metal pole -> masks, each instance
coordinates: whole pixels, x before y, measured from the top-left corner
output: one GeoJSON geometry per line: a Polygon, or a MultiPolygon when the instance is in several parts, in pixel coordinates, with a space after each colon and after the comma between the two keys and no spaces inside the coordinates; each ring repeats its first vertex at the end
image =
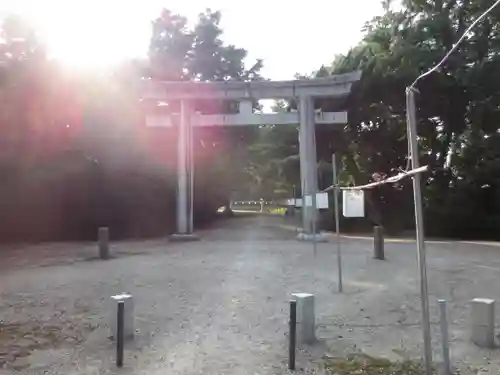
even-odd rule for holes
{"type": "MultiPolygon", "coordinates": [[[[427,375],[432,375],[432,355],[430,323],[427,277],[426,255],[424,235],[424,222],[422,208],[421,177],[418,172],[413,177],[414,204],[416,231],[417,255],[420,278],[420,291],[422,314],[422,323],[424,346],[424,354],[425,370],[427,375]]],[[[409,140],[410,150],[412,165],[412,169],[419,169],[419,156],[417,140],[416,121],[415,92],[413,88],[409,87],[406,91],[407,127],[407,136],[409,140]]]]}
{"type": "Polygon", "coordinates": [[[189,168],[189,184],[190,188],[189,195],[189,210],[190,208],[189,215],[189,233],[194,233],[194,154],[193,156],[194,128],[192,122],[192,118],[190,115],[188,123],[189,130],[188,137],[188,142],[189,148],[188,146],[189,168]]]}
{"type": "Polygon", "coordinates": [[[306,200],[306,195],[304,194],[304,190],[302,190],[302,205],[301,210],[302,228],[302,233],[307,233],[307,229],[305,218],[306,200]]]}
{"type": "Polygon", "coordinates": [[[443,299],[439,299],[438,301],[440,316],[440,322],[441,338],[443,361],[443,375],[450,375],[451,373],[450,357],[449,344],[448,325],[447,316],[447,302],[443,299]]]}
{"type": "Polygon", "coordinates": [[[334,198],[334,203],[335,223],[336,231],[337,253],[338,280],[338,290],[341,294],[343,290],[342,275],[342,270],[341,247],[341,243],[339,225],[340,227],[339,208],[338,200],[339,190],[337,172],[336,162],[336,158],[335,154],[332,154],[332,164],[333,178],[334,192],[333,190],[334,198]]]}
{"type": "Polygon", "coordinates": [[[314,101],[311,97],[309,100],[310,106],[308,114],[307,113],[308,124],[310,131],[310,141],[308,144],[311,161],[311,171],[313,171],[313,175],[311,180],[308,182],[312,184],[311,188],[312,194],[312,219],[313,241],[313,245],[314,257],[317,253],[317,233],[318,210],[317,203],[318,181],[318,170],[317,155],[315,133],[315,122],[314,101]]]}
{"type": "Polygon", "coordinates": [[[296,343],[296,310],[297,302],[294,300],[290,300],[290,309],[289,332],[289,361],[288,368],[291,370],[295,370],[295,365],[296,343]]]}
{"type": "Polygon", "coordinates": [[[316,256],[317,252],[317,236],[316,232],[317,230],[316,226],[317,216],[317,211],[316,188],[311,195],[312,201],[312,223],[313,243],[313,248],[314,256],[316,256]]]}
{"type": "Polygon", "coordinates": [[[124,343],[124,301],[119,301],[117,307],[118,307],[117,312],[117,342],[116,351],[117,349],[116,356],[116,367],[123,367],[124,343]]]}
{"type": "Polygon", "coordinates": [[[177,143],[177,224],[177,234],[185,234],[189,233],[188,222],[188,213],[189,209],[188,192],[189,184],[188,186],[189,177],[188,173],[189,163],[187,156],[189,147],[187,141],[189,137],[189,128],[190,114],[189,103],[185,100],[181,100],[181,108],[180,121],[178,126],[177,143]]]}

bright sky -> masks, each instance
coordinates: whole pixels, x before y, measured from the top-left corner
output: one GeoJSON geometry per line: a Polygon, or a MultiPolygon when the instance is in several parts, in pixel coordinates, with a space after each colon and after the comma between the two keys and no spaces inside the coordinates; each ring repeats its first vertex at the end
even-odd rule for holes
{"type": "Polygon", "coordinates": [[[165,7],[194,20],[199,12],[208,7],[222,12],[222,23],[225,41],[249,50],[249,65],[255,58],[263,58],[265,66],[263,73],[266,77],[274,79],[291,79],[295,73],[308,73],[333,60],[335,54],[345,52],[361,38],[361,28],[366,21],[383,12],[379,0],[311,0],[307,1],[269,0],[254,0],[247,2],[231,0],[43,0],[0,0],[0,14],[15,11],[28,17],[42,33],[53,55],[68,63],[83,66],[109,65],[124,58],[144,55],[147,48],[150,31],[150,22],[165,7]]]}

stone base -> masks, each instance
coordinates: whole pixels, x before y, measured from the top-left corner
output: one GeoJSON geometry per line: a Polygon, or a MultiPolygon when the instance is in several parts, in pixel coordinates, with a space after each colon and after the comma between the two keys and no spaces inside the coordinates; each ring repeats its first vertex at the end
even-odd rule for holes
{"type": "Polygon", "coordinates": [[[327,236],[324,232],[316,233],[315,235],[311,233],[306,233],[302,232],[297,235],[297,240],[307,242],[314,242],[321,243],[328,242],[328,240],[327,236]]]}
{"type": "Polygon", "coordinates": [[[315,303],[313,294],[305,293],[292,293],[292,300],[295,300],[297,303],[297,316],[296,314],[297,322],[297,338],[299,343],[307,344],[311,344],[315,343],[316,339],[315,326],[315,303]]]}
{"type": "Polygon", "coordinates": [[[472,300],[471,307],[471,338],[473,343],[482,348],[495,348],[495,337],[494,333],[495,329],[495,299],[476,298],[472,300]]]}
{"type": "Polygon", "coordinates": [[[117,320],[118,302],[123,300],[124,304],[124,339],[133,339],[135,331],[134,328],[134,303],[132,295],[124,293],[124,294],[112,296],[111,299],[110,318],[110,322],[111,338],[116,341],[117,333],[117,320]]]}
{"type": "Polygon", "coordinates": [[[176,234],[173,234],[169,237],[170,241],[175,242],[188,242],[199,241],[200,239],[200,237],[196,234],[192,233],[188,233],[184,234],[174,233],[176,234]]]}

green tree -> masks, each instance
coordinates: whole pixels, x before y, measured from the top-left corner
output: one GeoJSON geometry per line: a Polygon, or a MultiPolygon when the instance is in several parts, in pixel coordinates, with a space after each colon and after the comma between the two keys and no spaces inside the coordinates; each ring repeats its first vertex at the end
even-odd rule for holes
{"type": "MultiPolygon", "coordinates": [[[[477,175],[470,169],[466,170],[464,165],[487,166],[479,162],[487,151],[480,147],[486,143],[493,148],[499,147],[494,140],[498,137],[499,86],[494,83],[498,72],[498,18],[500,14],[498,10],[491,13],[471,34],[439,71],[424,78],[418,83],[418,128],[422,163],[428,164],[432,167],[426,181],[425,200],[429,229],[434,234],[465,235],[464,226],[468,223],[470,236],[477,231],[471,227],[471,221],[488,228],[498,220],[484,215],[484,196],[489,193],[490,207],[498,207],[498,197],[489,191],[495,191],[496,169],[488,169],[490,178],[480,184],[473,182],[477,175]],[[466,179],[468,194],[460,193],[465,186],[466,179]],[[469,198],[467,204],[460,203],[467,195],[469,198]],[[472,195],[470,189],[475,189],[472,195]]],[[[480,1],[417,0],[404,2],[400,11],[386,10],[385,14],[366,24],[364,39],[344,56],[338,56],[330,68],[331,73],[338,73],[359,69],[363,70],[363,76],[349,100],[350,119],[347,131],[351,146],[343,162],[358,184],[368,182],[375,171],[389,174],[406,168],[407,143],[405,135],[405,103],[404,90],[416,77],[436,64],[452,47],[465,30],[489,5],[480,1]]],[[[392,189],[383,194],[378,193],[377,202],[391,202],[385,206],[396,206],[395,202],[409,202],[411,197],[407,182],[402,190],[392,189]]],[[[400,217],[402,205],[397,212],[388,212],[385,216],[400,217]]],[[[405,216],[410,219],[412,215],[410,208],[405,216]]]]}
{"type": "MultiPolygon", "coordinates": [[[[420,75],[438,63],[475,19],[493,3],[476,0],[461,1],[449,0],[408,0],[397,10],[392,10],[390,1],[384,1],[384,14],[366,23],[362,40],[344,55],[337,55],[330,65],[324,65],[310,75],[296,78],[320,77],[359,70],[363,72],[360,82],[354,85],[351,95],[345,100],[318,100],[315,105],[325,111],[349,110],[349,123],[341,133],[334,127],[316,126],[316,135],[320,185],[330,180],[327,164],[332,151],[342,158],[344,183],[364,184],[374,180],[374,174],[389,176],[409,168],[406,129],[405,89],[420,75]]],[[[421,163],[431,167],[424,180],[424,201],[429,234],[484,236],[496,234],[499,223],[497,212],[499,207],[497,158],[498,152],[500,93],[496,78],[499,73],[499,26],[500,9],[496,9],[475,28],[458,50],[435,72],[422,79],[418,84],[418,126],[421,163]]],[[[409,180],[395,186],[383,186],[368,192],[369,216],[372,222],[385,224],[389,229],[399,230],[413,225],[412,191],[409,180]]],[[[296,160],[299,156],[290,149],[274,157],[283,161],[296,160]]],[[[293,110],[297,105],[291,101],[285,105],[277,103],[276,110],[293,110]]],[[[285,178],[289,185],[297,181],[299,168],[295,168],[291,176],[285,178]]],[[[288,142],[286,138],[275,137],[277,151],[288,142]]]]}
{"type": "MultiPolygon", "coordinates": [[[[2,231],[0,237],[10,236],[25,239],[92,238],[98,225],[109,225],[113,237],[159,234],[175,228],[175,148],[168,146],[176,143],[173,129],[147,129],[144,124],[144,111],[153,108],[157,110],[176,110],[174,102],[162,107],[139,101],[135,83],[143,77],[173,80],[243,80],[260,79],[258,72],[262,64],[259,60],[247,70],[244,65],[246,51],[221,42],[220,13],[207,11],[201,14],[197,23],[191,29],[183,17],[165,10],[153,23],[149,59],[128,61],[113,70],[76,74],[69,73],[45,56],[43,46],[38,43],[35,31],[19,17],[8,17],[0,28],[0,118],[1,136],[0,171],[3,181],[0,197],[2,231]]],[[[196,212],[198,220],[206,213],[212,215],[217,207],[229,198],[232,185],[236,185],[244,171],[246,137],[251,137],[253,130],[226,131],[214,129],[197,129],[195,136],[197,158],[196,165],[196,212]]],[[[217,102],[199,102],[196,109],[206,112],[235,111],[233,103],[217,102]]]]}
{"type": "MultiPolygon", "coordinates": [[[[194,28],[189,28],[185,18],[166,10],[153,22],[152,35],[150,45],[150,71],[153,78],[170,80],[209,81],[225,81],[232,80],[245,81],[262,79],[259,72],[262,67],[262,60],[257,60],[250,68],[245,68],[246,50],[225,44],[221,38],[223,32],[220,26],[221,14],[208,9],[200,14],[194,28]]],[[[195,158],[195,196],[197,200],[197,211],[204,207],[211,213],[215,210],[206,203],[206,195],[220,198],[211,200],[214,206],[224,204],[234,190],[242,189],[248,180],[248,174],[246,168],[247,153],[246,146],[256,135],[256,130],[252,126],[235,129],[212,128],[208,130],[195,128],[195,140],[196,148],[201,148],[200,152],[204,157],[199,156],[195,158]],[[209,182],[218,181],[217,185],[209,182]]],[[[206,114],[211,113],[235,113],[238,109],[236,103],[228,101],[203,100],[194,104],[196,110],[206,114]]],[[[169,103],[168,111],[178,111],[178,103],[169,103]]]]}

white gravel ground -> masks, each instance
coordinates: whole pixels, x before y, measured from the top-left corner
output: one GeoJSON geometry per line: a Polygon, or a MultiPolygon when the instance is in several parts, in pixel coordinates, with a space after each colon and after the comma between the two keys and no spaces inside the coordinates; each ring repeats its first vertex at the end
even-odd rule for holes
{"type": "MultiPolygon", "coordinates": [[[[112,245],[117,258],[106,261],[95,260],[96,250],[94,244],[53,244],[7,251],[9,262],[0,263],[0,365],[0,374],[160,374],[286,374],[288,301],[292,292],[315,292],[319,343],[298,353],[299,373],[321,373],[321,357],[326,351],[335,356],[360,350],[370,354],[397,359],[420,357],[421,342],[419,286],[414,243],[394,240],[386,245],[387,261],[376,261],[371,258],[371,241],[363,238],[343,238],[344,294],[337,294],[336,253],[333,244],[320,244],[314,258],[312,244],[297,242],[293,231],[284,229],[279,218],[258,216],[230,220],[218,229],[201,231],[201,242],[172,244],[164,240],[119,243],[112,245]],[[125,368],[117,370],[114,365],[115,348],[108,336],[109,296],[128,291],[135,297],[136,338],[126,346],[125,368]],[[50,254],[52,249],[65,257],[40,256],[41,252],[50,254]],[[31,262],[29,254],[37,253],[36,262],[31,262]]],[[[456,367],[473,372],[496,373],[500,367],[500,350],[482,350],[468,343],[468,301],[476,296],[500,299],[500,245],[438,242],[428,244],[429,284],[435,355],[436,362],[440,360],[436,302],[439,297],[449,300],[452,359],[456,367]]]]}

